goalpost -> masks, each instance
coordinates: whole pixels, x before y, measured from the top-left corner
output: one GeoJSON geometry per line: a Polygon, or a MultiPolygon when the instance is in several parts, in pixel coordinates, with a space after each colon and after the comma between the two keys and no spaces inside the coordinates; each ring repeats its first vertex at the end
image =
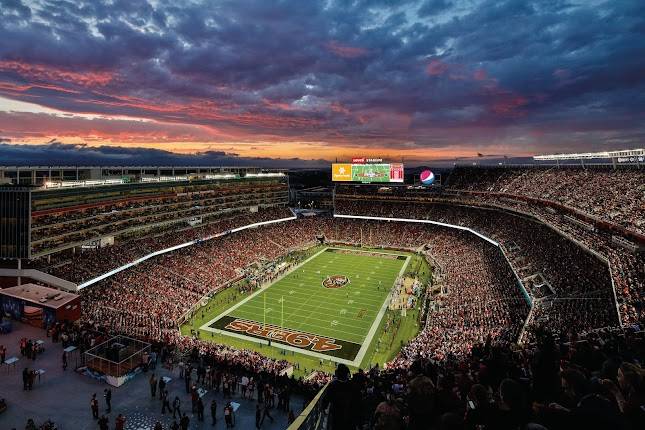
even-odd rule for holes
{"type": "MultiPolygon", "coordinates": [[[[263,327],[266,331],[266,290],[263,295],[263,327]]],[[[280,300],[281,306],[281,320],[280,327],[284,329],[284,296],[282,295],[280,300]]]]}

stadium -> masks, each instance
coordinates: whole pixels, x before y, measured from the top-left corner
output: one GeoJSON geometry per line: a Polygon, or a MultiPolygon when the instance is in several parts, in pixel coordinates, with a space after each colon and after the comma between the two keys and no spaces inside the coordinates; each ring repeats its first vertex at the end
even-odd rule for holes
{"type": "MultiPolygon", "coordinates": [[[[133,168],[3,167],[1,249],[4,260],[2,300],[5,315],[47,330],[52,337],[71,339],[83,351],[117,336],[135,339],[162,355],[169,368],[195,360],[272,380],[282,393],[292,390],[305,398],[321,398],[338,364],[388,381],[411,370],[421,362],[448,367],[485,357],[490,348],[528,354],[548,339],[584,350],[608,342],[642,342],[643,246],[643,171],[638,163],[572,165],[543,163],[528,166],[457,166],[435,174],[426,170],[405,176],[403,164],[360,158],[331,166],[332,189],[291,192],[297,172],[257,169],[150,167],[133,168]],[[55,293],[28,305],[28,292],[50,287],[80,298],[75,316],[53,312],[46,306],[55,293]]],[[[110,356],[81,355],[76,363],[78,370],[118,387],[137,375],[138,362],[116,372],[103,363],[110,356]]],[[[319,414],[322,401],[312,401],[300,423],[306,429],[319,414]]]]}
{"type": "Polygon", "coordinates": [[[0,430],[644,430],[645,416],[645,0],[0,0],[0,430]]]}

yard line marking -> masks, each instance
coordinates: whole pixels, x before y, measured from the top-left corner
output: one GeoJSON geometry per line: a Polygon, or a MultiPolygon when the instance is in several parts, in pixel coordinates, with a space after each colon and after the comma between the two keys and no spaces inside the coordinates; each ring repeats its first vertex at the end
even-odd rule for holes
{"type": "MultiPolygon", "coordinates": [[[[231,317],[237,317],[246,319],[250,319],[257,318],[257,312],[252,312],[248,310],[240,310],[234,314],[230,314],[231,317]],[[255,315],[255,317],[251,317],[251,315],[255,315]]],[[[328,316],[336,312],[336,308],[322,308],[322,311],[315,310],[320,308],[313,305],[306,305],[309,306],[313,306],[314,310],[306,312],[313,313],[328,316]]],[[[256,309],[262,313],[262,306],[254,306],[250,309],[256,309]]],[[[289,321],[291,317],[290,315],[289,317],[285,318],[285,322],[289,321]]],[[[249,309],[248,307],[244,309],[249,309]]]]}
{"type": "MultiPolygon", "coordinates": [[[[380,305],[383,294],[371,294],[364,292],[353,292],[353,294],[357,295],[362,295],[362,300],[380,305]]],[[[347,298],[345,293],[341,299],[341,300],[334,300],[334,297],[325,297],[325,301],[326,300],[332,303],[338,303],[342,302],[342,299],[347,298]]],[[[295,298],[302,297],[304,301],[308,297],[312,294],[307,294],[296,292],[292,294],[295,298]]],[[[277,288],[276,293],[280,291],[277,288]]]]}
{"type": "MultiPolygon", "coordinates": [[[[258,313],[262,315],[262,307],[250,308],[252,309],[245,308],[245,310],[239,310],[232,314],[228,315],[232,317],[240,317],[253,320],[258,318],[258,313]]],[[[306,310],[303,306],[303,311],[305,310],[309,313],[320,315],[322,318],[327,317],[336,313],[336,308],[328,309],[330,308],[316,308],[316,306],[308,304],[307,307],[313,307],[313,310],[306,310]]],[[[284,319],[285,324],[290,321],[294,320],[296,322],[300,322],[292,318],[299,312],[294,312],[284,319]]],[[[355,320],[354,323],[347,325],[357,326],[357,328],[366,329],[365,324],[355,324],[355,320]]],[[[377,313],[377,309],[373,308],[369,309],[369,314],[377,313]]],[[[352,307],[352,311],[358,308],[352,307]]],[[[351,317],[347,318],[351,320],[351,317]]]]}
{"type": "MultiPolygon", "coordinates": [[[[328,307],[320,306],[312,304],[306,303],[308,304],[299,304],[298,307],[302,308],[303,311],[312,312],[316,312],[323,315],[335,314],[338,309],[338,306],[328,307]]],[[[262,306],[250,306],[240,309],[238,309],[233,313],[228,314],[233,317],[242,314],[246,315],[253,312],[257,313],[262,314],[262,306]]],[[[377,312],[379,308],[373,307],[369,308],[369,312],[377,312]]],[[[349,305],[353,305],[355,302],[352,300],[347,300],[353,303],[346,303],[349,305]]],[[[364,307],[366,305],[362,304],[360,305],[364,307]]]]}

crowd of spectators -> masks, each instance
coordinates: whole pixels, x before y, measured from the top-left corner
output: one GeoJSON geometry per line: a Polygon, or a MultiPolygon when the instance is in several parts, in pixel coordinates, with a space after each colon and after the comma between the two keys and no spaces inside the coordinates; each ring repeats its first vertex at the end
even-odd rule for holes
{"type": "MultiPolygon", "coordinates": [[[[239,354],[236,350],[177,335],[178,320],[202,298],[239,276],[244,268],[259,261],[272,261],[292,249],[305,246],[322,233],[328,240],[358,243],[362,239],[366,245],[416,249],[427,244],[444,269],[447,293],[436,299],[437,309],[428,320],[428,329],[419,338],[419,346],[425,340],[433,357],[440,358],[467,353],[473,344],[482,340],[487,333],[494,332],[500,341],[510,342],[517,337],[528,312],[528,307],[515,278],[499,250],[486,242],[463,232],[442,227],[403,223],[315,218],[279,223],[210,240],[149,260],[115,275],[82,291],[83,321],[104,326],[113,331],[153,340],[162,340],[171,344],[182,345],[197,342],[212,355],[219,351],[228,356],[239,354]]],[[[245,352],[244,357],[256,361],[255,354],[245,352]]],[[[285,362],[277,367],[284,371],[285,362]]],[[[410,346],[410,351],[421,347],[410,346]]]]}
{"type": "Polygon", "coordinates": [[[509,256],[509,263],[496,247],[466,232],[433,225],[319,217],[275,224],[203,242],[147,261],[115,275],[83,291],[83,317],[85,321],[109,321],[112,330],[157,340],[175,332],[179,319],[204,297],[242,276],[249,265],[275,260],[291,249],[303,247],[322,234],[327,240],[373,246],[387,246],[417,250],[427,246],[431,255],[444,271],[447,293],[435,299],[435,311],[430,313],[427,329],[419,336],[418,343],[433,343],[433,347],[409,346],[410,351],[425,350],[436,358],[467,353],[486,333],[494,332],[498,341],[511,342],[516,339],[528,313],[528,305],[508,262],[522,279],[538,272],[548,281],[554,294],[544,298],[534,307],[531,324],[551,326],[555,331],[586,330],[617,325],[616,307],[612,295],[610,273],[605,263],[546,226],[522,217],[496,211],[493,223],[490,210],[442,204],[423,205],[388,202],[373,203],[339,199],[337,203],[337,212],[363,215],[396,216],[402,213],[414,218],[427,218],[429,213],[438,221],[468,226],[498,241],[509,256]]]}
{"type": "MultiPolygon", "coordinates": [[[[106,339],[109,334],[125,334],[149,340],[164,366],[179,368],[188,393],[200,386],[253,397],[254,389],[267,406],[274,401],[286,412],[290,393],[300,392],[310,399],[318,388],[331,380],[321,404],[330,406],[329,419],[334,429],[422,429],[501,429],[542,428],[637,429],[645,422],[645,385],[642,365],[645,349],[643,294],[644,265],[638,253],[615,244],[611,234],[535,201],[555,202],[642,235],[645,176],[639,171],[624,169],[456,169],[450,174],[445,195],[416,193],[410,198],[336,193],[335,208],[337,214],[397,217],[437,221],[470,228],[498,242],[500,248],[468,232],[430,224],[320,217],[303,218],[218,237],[140,263],[82,291],[82,318],[79,324],[58,323],[48,329],[54,341],[79,346],[81,353],[106,339]],[[268,358],[255,351],[234,348],[178,333],[178,322],[206,297],[249,273],[249,267],[264,267],[292,250],[310,245],[320,237],[333,242],[424,251],[441,272],[441,289],[427,298],[428,315],[420,332],[382,369],[376,368],[350,376],[347,368],[340,365],[334,378],[318,370],[305,379],[288,378],[290,362],[268,358]],[[547,283],[549,288],[537,290],[540,283],[547,283]]],[[[79,283],[154,251],[253,223],[292,216],[287,208],[273,208],[254,213],[232,213],[206,225],[161,233],[50,261],[50,273],[79,283]]],[[[255,272],[256,284],[271,279],[275,272],[255,272]]],[[[117,216],[99,212],[86,219],[88,223],[117,216]]],[[[139,211],[136,206],[111,209],[118,211],[139,211]]],[[[55,217],[40,220],[54,226],[55,217]]]]}
{"type": "Polygon", "coordinates": [[[434,310],[429,312],[425,327],[417,337],[405,346],[392,365],[399,366],[409,365],[411,361],[418,357],[432,358],[441,361],[453,356],[467,355],[475,344],[483,342],[488,335],[492,335],[496,342],[507,344],[516,342],[529,311],[529,305],[519,289],[516,278],[499,250],[481,239],[471,237],[468,233],[441,228],[425,228],[428,237],[429,253],[433,254],[443,268],[443,293],[434,299],[434,310]]]}
{"type": "MultiPolygon", "coordinates": [[[[553,329],[566,331],[570,329],[585,330],[618,325],[619,321],[613,294],[612,279],[616,285],[633,285],[638,283],[634,272],[610,271],[607,263],[575,242],[544,224],[531,219],[504,211],[453,204],[440,203],[380,201],[345,199],[337,197],[336,212],[341,214],[368,215],[386,217],[402,217],[436,221],[470,228],[498,242],[501,246],[520,279],[527,279],[534,275],[540,275],[548,282],[554,294],[544,298],[537,296],[527,287],[527,293],[534,299],[544,299],[542,305],[534,307],[533,320],[540,324],[556,324],[553,329]]],[[[639,307],[638,300],[634,300],[634,308],[639,307]]],[[[627,294],[632,289],[626,286],[627,294]]],[[[640,290],[642,295],[642,277],[640,290]]],[[[625,266],[616,265],[619,269],[625,266]]]]}
{"type": "Polygon", "coordinates": [[[111,246],[107,246],[96,249],[86,249],[73,254],[66,252],[58,254],[51,259],[46,270],[51,274],[70,281],[80,283],[135,260],[147,254],[187,242],[217,234],[239,227],[255,223],[293,216],[289,209],[282,207],[261,209],[257,212],[231,213],[228,217],[224,217],[215,222],[200,226],[156,234],[141,238],[133,238],[132,240],[119,242],[111,246]]]}
{"type": "Polygon", "coordinates": [[[284,184],[269,183],[267,184],[256,183],[231,185],[225,188],[216,184],[186,187],[186,192],[171,192],[167,189],[163,189],[156,193],[149,192],[144,195],[129,195],[120,199],[108,199],[92,204],[81,201],[77,204],[54,209],[34,210],[32,224],[32,245],[35,252],[62,244],[87,240],[110,234],[122,235],[129,228],[149,224],[185,222],[192,217],[199,217],[211,221],[220,217],[228,211],[240,211],[253,206],[277,205],[284,202],[287,190],[284,184]]]}
{"type": "Polygon", "coordinates": [[[556,202],[645,235],[644,201],[645,191],[645,170],[628,167],[617,169],[606,167],[552,167],[515,169],[511,168],[491,168],[457,167],[450,174],[447,181],[448,188],[457,190],[480,191],[523,196],[556,202]]]}
{"type": "MultiPolygon", "coordinates": [[[[470,351],[440,359],[420,354],[409,361],[397,361],[382,369],[375,367],[352,375],[344,365],[339,365],[333,378],[317,370],[307,379],[290,377],[280,370],[279,364],[255,353],[234,350],[190,338],[167,342],[157,342],[152,346],[160,364],[167,367],[183,381],[182,388],[170,392],[154,375],[154,365],[148,371],[152,398],[158,397],[165,410],[174,415],[176,408],[182,418],[191,408],[198,421],[203,420],[204,410],[195,393],[200,388],[222,392],[225,400],[240,397],[258,401],[259,419],[275,410],[289,412],[290,423],[319,388],[331,380],[316,407],[328,409],[327,419],[331,429],[415,430],[419,429],[442,430],[514,430],[518,429],[557,430],[580,428],[595,430],[637,430],[645,420],[645,384],[642,360],[645,355],[645,332],[640,328],[598,330],[584,334],[555,337],[549,331],[536,330],[535,342],[523,347],[513,346],[497,341],[493,332],[472,345],[470,351]],[[289,401],[294,394],[301,396],[306,403],[289,401]]],[[[100,327],[62,324],[56,327],[58,339],[75,339],[86,347],[87,338],[98,335],[100,327]]],[[[210,404],[210,410],[223,406],[210,404]]]]}
{"type": "MultiPolygon", "coordinates": [[[[158,393],[161,404],[168,400],[167,412],[174,414],[175,402],[182,418],[191,408],[199,421],[204,408],[194,394],[200,388],[223,392],[225,400],[239,397],[257,400],[260,419],[274,410],[288,412],[291,418],[306,405],[288,401],[296,393],[306,401],[331,379],[317,406],[327,409],[331,429],[419,429],[496,430],[535,429],[562,430],[574,428],[605,430],[640,430],[645,419],[645,386],[642,360],[645,355],[645,331],[639,328],[596,330],[585,334],[555,337],[548,331],[536,329],[535,342],[522,347],[500,342],[493,331],[472,343],[469,350],[443,357],[420,353],[405,359],[397,359],[384,369],[374,368],[351,375],[346,367],[339,365],[335,378],[318,371],[306,379],[288,377],[284,371],[286,363],[269,359],[253,352],[234,349],[188,337],[180,337],[154,343],[153,348],[159,363],[178,373],[187,389],[170,393],[151,375],[151,395],[158,393]]],[[[58,324],[51,330],[57,341],[76,342],[83,350],[101,341],[103,327],[86,324],[58,324]]]]}
{"type": "Polygon", "coordinates": [[[533,203],[522,200],[511,199],[490,194],[466,195],[462,194],[456,195],[443,194],[440,200],[445,203],[478,206],[493,207],[528,215],[557,230],[560,234],[569,238],[571,242],[578,243],[581,247],[592,251],[606,259],[611,267],[611,275],[616,291],[616,296],[620,311],[621,323],[626,325],[645,320],[644,292],[645,267],[642,263],[642,251],[638,252],[636,244],[626,246],[616,242],[614,232],[600,229],[574,218],[555,209],[538,203],[533,203]]]}
{"type": "MultiPolygon", "coordinates": [[[[341,366],[324,394],[322,405],[330,405],[329,420],[339,428],[356,429],[366,425],[376,429],[490,429],[545,428],[551,430],[574,428],[607,429],[637,429],[644,422],[645,388],[641,364],[645,349],[644,333],[633,319],[634,327],[619,329],[610,280],[634,274],[631,263],[615,264],[611,276],[606,263],[548,227],[527,218],[487,209],[441,204],[372,203],[338,199],[337,213],[428,219],[466,226],[498,241],[510,260],[495,246],[467,232],[438,226],[412,223],[313,217],[271,225],[207,241],[140,264],[83,291],[83,334],[61,328],[58,335],[81,340],[90,346],[96,333],[113,331],[153,340],[165,364],[182,368],[190,364],[220,371],[233,387],[245,376],[265,388],[267,383],[279,393],[300,391],[310,398],[318,387],[330,380],[330,376],[318,371],[305,381],[285,377],[289,362],[271,359],[253,351],[237,349],[177,334],[177,319],[202,297],[243,273],[245,268],[259,261],[272,261],[292,249],[308,245],[322,235],[329,241],[417,250],[429,253],[442,270],[442,292],[433,297],[424,329],[383,369],[375,368],[352,376],[341,366]],[[554,294],[533,301],[533,323],[527,327],[531,341],[523,347],[515,344],[530,309],[511,267],[522,277],[539,272],[551,284],[554,294]]],[[[573,228],[565,233],[575,235],[573,228]]]]}
{"type": "Polygon", "coordinates": [[[148,260],[112,276],[82,291],[83,320],[109,321],[112,329],[127,332],[132,335],[161,339],[165,333],[175,331],[179,318],[183,316],[201,300],[243,276],[245,268],[259,262],[272,261],[291,250],[313,240],[314,236],[294,227],[295,222],[273,224],[257,229],[251,229],[206,241],[148,260]]]}
{"type": "Polygon", "coordinates": [[[419,430],[515,430],[519,429],[548,430],[586,429],[593,430],[639,430],[645,421],[645,388],[641,364],[645,348],[645,332],[618,329],[590,333],[584,336],[574,336],[557,340],[549,332],[540,331],[535,334],[536,342],[525,348],[514,348],[495,342],[494,335],[488,336],[484,342],[474,345],[470,353],[442,361],[418,357],[404,367],[394,366],[384,370],[374,368],[366,372],[359,371],[352,376],[346,367],[339,365],[334,378],[325,390],[320,407],[329,409],[330,429],[419,430]]]}

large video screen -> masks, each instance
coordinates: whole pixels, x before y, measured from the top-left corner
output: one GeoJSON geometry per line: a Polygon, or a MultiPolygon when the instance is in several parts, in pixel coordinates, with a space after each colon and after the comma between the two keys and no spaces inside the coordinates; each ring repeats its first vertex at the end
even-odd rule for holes
{"type": "Polygon", "coordinates": [[[389,183],[391,182],[400,183],[404,182],[404,172],[402,163],[385,163],[363,164],[341,163],[334,163],[332,166],[332,181],[346,181],[366,183],[389,183]]]}

